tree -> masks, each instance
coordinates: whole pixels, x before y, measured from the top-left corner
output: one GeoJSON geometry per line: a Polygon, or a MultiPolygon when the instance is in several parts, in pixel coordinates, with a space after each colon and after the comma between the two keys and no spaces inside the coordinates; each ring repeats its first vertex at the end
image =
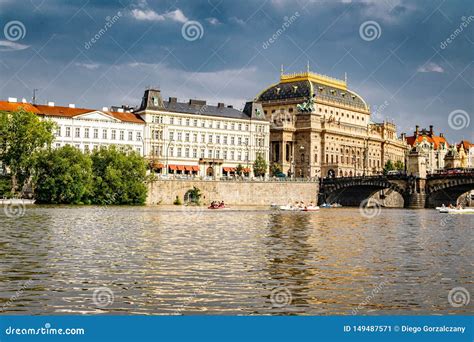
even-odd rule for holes
{"type": "Polygon", "coordinates": [[[402,161],[398,160],[399,161],[396,161],[394,165],[395,169],[397,169],[399,171],[403,171],[404,169],[404,163],[402,161]]]}
{"type": "Polygon", "coordinates": [[[131,151],[126,152],[120,151],[114,146],[107,148],[103,148],[95,151],[91,154],[93,175],[93,202],[99,204],[144,204],[147,194],[147,187],[145,183],[147,164],[144,158],[135,152],[131,151]]]}
{"type": "Polygon", "coordinates": [[[270,167],[270,172],[272,176],[275,176],[281,173],[282,171],[281,166],[277,163],[272,163],[270,167]]]}
{"type": "Polygon", "coordinates": [[[202,195],[201,190],[195,186],[193,186],[193,188],[188,190],[185,195],[185,200],[186,200],[188,204],[194,204],[199,205],[200,203],[200,199],[202,195]]]}
{"type": "Polygon", "coordinates": [[[265,175],[267,168],[267,164],[262,154],[263,153],[257,153],[256,158],[253,165],[254,173],[256,177],[263,176],[265,175]]]}
{"type": "Polygon", "coordinates": [[[242,164],[239,163],[237,166],[235,171],[237,175],[241,176],[243,173],[244,168],[242,164]]]}
{"type": "Polygon", "coordinates": [[[20,188],[21,193],[25,184],[30,178],[33,166],[32,159],[35,152],[43,148],[49,147],[54,139],[53,131],[55,127],[55,123],[48,120],[41,120],[36,114],[21,109],[11,112],[0,112],[0,161],[2,162],[3,168],[9,171],[11,179],[11,191],[14,196],[20,188]]]}
{"type": "Polygon", "coordinates": [[[92,188],[92,162],[90,156],[82,153],[79,149],[69,146],[65,146],[58,149],[42,151],[36,154],[35,161],[34,181],[35,187],[35,196],[38,203],[67,204],[76,204],[89,203],[89,200],[92,188]]]}
{"type": "Polygon", "coordinates": [[[385,165],[383,169],[383,173],[386,174],[390,171],[396,170],[395,169],[395,167],[392,161],[390,160],[388,160],[385,165]]]}

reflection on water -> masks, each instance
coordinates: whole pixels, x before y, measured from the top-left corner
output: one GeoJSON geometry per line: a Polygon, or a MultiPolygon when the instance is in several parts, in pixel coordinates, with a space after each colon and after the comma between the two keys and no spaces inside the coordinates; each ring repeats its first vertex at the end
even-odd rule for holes
{"type": "Polygon", "coordinates": [[[384,210],[374,218],[365,218],[355,209],[326,209],[316,213],[273,212],[268,210],[241,210],[235,211],[162,209],[142,207],[29,207],[24,217],[13,219],[0,213],[0,314],[49,314],[102,313],[111,314],[309,314],[313,315],[350,314],[467,314],[470,306],[452,307],[448,301],[448,293],[453,287],[464,286],[473,295],[472,240],[473,215],[442,216],[433,210],[384,210]],[[114,294],[104,305],[98,305],[93,291],[103,287],[109,288],[114,294]],[[284,298],[275,298],[275,291],[281,291],[284,298]]]}

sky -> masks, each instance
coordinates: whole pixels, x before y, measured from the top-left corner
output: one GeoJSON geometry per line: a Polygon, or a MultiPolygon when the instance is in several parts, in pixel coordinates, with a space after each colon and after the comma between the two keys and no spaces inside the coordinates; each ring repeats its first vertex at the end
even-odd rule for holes
{"type": "Polygon", "coordinates": [[[464,139],[474,141],[473,127],[474,93],[474,0],[450,0],[414,1],[394,0],[334,1],[296,0],[231,1],[223,0],[176,1],[156,0],[87,1],[33,0],[0,0],[0,100],[15,97],[31,101],[34,88],[38,104],[53,100],[58,106],[73,103],[78,107],[93,108],[123,104],[138,106],[146,87],[159,88],[165,99],[172,96],[184,102],[191,98],[204,99],[213,104],[221,102],[240,108],[265,88],[278,81],[282,65],[285,73],[306,71],[308,64],[311,71],[341,79],[347,74],[348,87],[363,97],[371,108],[374,121],[392,120],[398,125],[398,132],[412,133],[416,124],[426,128],[433,124],[436,132],[443,132],[451,143],[464,139]]]}

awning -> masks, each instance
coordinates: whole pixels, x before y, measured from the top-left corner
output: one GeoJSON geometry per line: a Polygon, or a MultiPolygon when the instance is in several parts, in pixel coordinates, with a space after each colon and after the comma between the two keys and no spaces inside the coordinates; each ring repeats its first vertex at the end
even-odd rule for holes
{"type": "Polygon", "coordinates": [[[243,168],[243,172],[246,173],[248,173],[252,170],[249,168],[243,168]]]}
{"type": "Polygon", "coordinates": [[[177,170],[178,168],[178,166],[176,165],[170,165],[168,166],[170,170],[177,170]]]}
{"type": "Polygon", "coordinates": [[[200,170],[199,166],[192,166],[192,170],[195,171],[199,171],[200,170]]]}
{"type": "Polygon", "coordinates": [[[224,167],[223,170],[225,172],[235,172],[235,168],[231,167],[224,167]]]}
{"type": "Polygon", "coordinates": [[[190,166],[186,165],[185,168],[186,171],[192,171],[193,170],[193,166],[190,166]]]}
{"type": "Polygon", "coordinates": [[[157,162],[153,162],[155,163],[152,163],[152,167],[155,169],[161,169],[165,166],[162,164],[157,162]]]}
{"type": "Polygon", "coordinates": [[[183,171],[185,170],[185,166],[183,165],[177,165],[177,169],[183,171]]]}

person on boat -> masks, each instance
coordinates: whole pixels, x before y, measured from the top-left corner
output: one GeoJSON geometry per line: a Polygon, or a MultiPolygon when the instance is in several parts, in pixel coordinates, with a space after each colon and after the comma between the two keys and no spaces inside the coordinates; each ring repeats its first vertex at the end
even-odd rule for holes
{"type": "Polygon", "coordinates": [[[221,201],[219,205],[219,207],[224,208],[225,206],[224,201],[221,201]]]}

